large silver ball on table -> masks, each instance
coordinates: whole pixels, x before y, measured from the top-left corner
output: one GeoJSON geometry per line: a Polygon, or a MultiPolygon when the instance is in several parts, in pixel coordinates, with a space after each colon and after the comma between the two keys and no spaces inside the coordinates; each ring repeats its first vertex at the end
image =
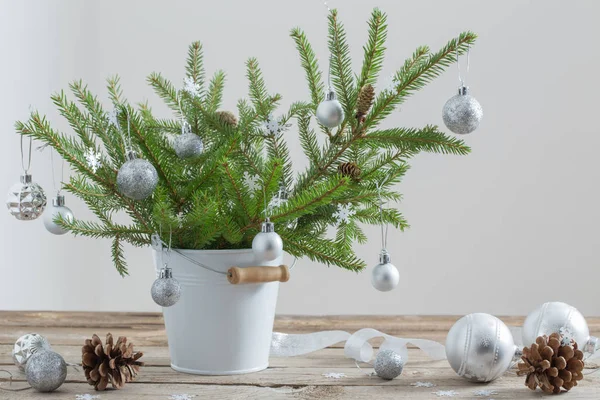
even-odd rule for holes
{"type": "Polygon", "coordinates": [[[479,102],[473,97],[469,95],[467,87],[461,87],[458,94],[449,99],[444,105],[442,117],[445,124],[451,132],[458,134],[468,134],[477,129],[483,116],[483,111],[479,102]]]}
{"type": "Polygon", "coordinates": [[[50,345],[46,338],[36,333],[30,333],[22,336],[18,338],[13,347],[12,353],[12,357],[15,364],[21,371],[24,371],[26,363],[32,355],[39,351],[50,350],[50,345]]]}
{"type": "Polygon", "coordinates": [[[28,361],[25,369],[26,377],[29,384],[36,390],[42,392],[50,392],[55,390],[63,384],[67,375],[67,366],[65,360],[57,353],[50,350],[43,350],[35,353],[28,361]]]}
{"type": "Polygon", "coordinates": [[[146,160],[142,159],[136,157],[135,153],[131,152],[128,155],[128,159],[119,170],[117,176],[117,185],[120,192],[131,199],[138,200],[144,199],[151,195],[158,183],[158,174],[154,166],[146,160]]]}
{"type": "Polygon", "coordinates": [[[446,356],[451,366],[458,375],[474,382],[490,382],[504,374],[509,368],[517,351],[512,334],[507,326],[500,320],[494,316],[483,313],[475,313],[464,316],[453,325],[448,334],[446,342],[446,356]]]}

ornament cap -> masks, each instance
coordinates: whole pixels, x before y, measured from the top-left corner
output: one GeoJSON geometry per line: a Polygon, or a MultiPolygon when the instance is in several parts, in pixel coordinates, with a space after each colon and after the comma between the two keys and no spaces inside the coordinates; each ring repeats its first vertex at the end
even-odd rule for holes
{"type": "Polygon", "coordinates": [[[132,161],[138,158],[137,154],[134,150],[130,149],[127,149],[126,157],[128,161],[132,161]]]}
{"type": "Polygon", "coordinates": [[[266,233],[268,233],[275,232],[274,225],[269,219],[268,217],[262,224],[261,232],[266,233]]]}
{"type": "Polygon", "coordinates": [[[32,181],[32,175],[28,174],[24,174],[26,175],[22,175],[20,178],[21,183],[26,184],[31,183],[32,181]]]}
{"type": "Polygon", "coordinates": [[[513,358],[513,362],[518,362],[523,354],[523,350],[521,347],[517,346],[515,346],[515,352],[513,358]]]}
{"type": "Polygon", "coordinates": [[[469,93],[469,87],[465,86],[460,86],[458,90],[458,94],[461,95],[468,95],[469,93]]]}
{"type": "Polygon", "coordinates": [[[65,205],[65,199],[64,195],[57,195],[54,199],[53,197],[52,203],[54,207],[61,207],[65,205]]]}
{"type": "Polygon", "coordinates": [[[337,97],[335,91],[330,88],[329,88],[326,94],[326,99],[327,101],[336,100],[337,97]]]}
{"type": "Polygon", "coordinates": [[[597,351],[599,343],[599,338],[594,336],[590,336],[589,340],[587,342],[583,347],[583,352],[586,353],[593,354],[597,351]]]}
{"type": "Polygon", "coordinates": [[[166,266],[160,271],[160,279],[168,279],[173,278],[172,269],[166,266]]]}
{"type": "Polygon", "coordinates": [[[391,257],[389,253],[385,250],[382,250],[381,254],[380,252],[379,260],[380,264],[387,264],[391,262],[391,257]]]}

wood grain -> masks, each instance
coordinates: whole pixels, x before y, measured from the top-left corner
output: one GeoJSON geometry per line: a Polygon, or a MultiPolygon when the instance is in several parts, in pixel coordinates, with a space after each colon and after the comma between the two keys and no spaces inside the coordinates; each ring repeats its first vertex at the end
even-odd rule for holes
{"type": "MultiPolygon", "coordinates": [[[[343,343],[305,356],[286,358],[272,358],[268,369],[259,373],[233,376],[200,376],[177,373],[170,368],[166,336],[161,315],[149,313],[75,313],[37,312],[0,312],[0,368],[9,371],[15,378],[10,388],[27,387],[24,377],[12,363],[10,352],[17,337],[28,332],[36,332],[46,336],[56,350],[69,362],[80,363],[81,347],[85,339],[96,333],[103,335],[109,331],[116,335],[125,335],[145,354],[143,360],[147,362],[136,383],[126,385],[124,390],[101,393],[101,399],[168,399],[171,394],[195,394],[196,398],[219,399],[431,399],[439,398],[433,393],[439,390],[453,390],[459,393],[456,399],[482,399],[473,393],[481,388],[498,391],[492,399],[540,399],[540,392],[531,392],[524,385],[524,378],[517,377],[513,369],[500,379],[488,385],[471,384],[456,375],[445,361],[431,361],[418,349],[409,349],[409,360],[403,374],[393,381],[384,381],[376,377],[368,376],[343,355],[343,343]],[[420,388],[411,385],[418,381],[428,381],[437,384],[432,388],[420,388]],[[342,379],[334,379],[324,376],[332,372],[346,374],[342,379]]],[[[332,329],[340,329],[352,332],[365,327],[372,327],[396,336],[429,338],[443,342],[448,330],[459,317],[449,316],[401,316],[395,317],[371,316],[296,317],[281,316],[276,319],[275,329],[282,332],[303,333],[332,329]]],[[[82,373],[70,368],[67,381],[56,393],[45,395],[29,390],[14,392],[0,390],[0,399],[74,399],[76,394],[95,394],[92,387],[86,384],[82,373]]],[[[582,384],[566,395],[570,399],[600,399],[600,373],[587,376],[582,384]]],[[[600,335],[600,318],[588,319],[593,335],[600,335]]],[[[519,326],[523,319],[519,317],[502,318],[508,325],[519,326]]],[[[9,388],[4,381],[0,388],[9,388]]]]}

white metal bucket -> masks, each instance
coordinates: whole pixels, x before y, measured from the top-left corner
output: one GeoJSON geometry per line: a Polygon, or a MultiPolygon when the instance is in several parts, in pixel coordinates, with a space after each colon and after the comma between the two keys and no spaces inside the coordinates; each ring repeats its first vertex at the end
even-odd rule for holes
{"type": "MultiPolygon", "coordinates": [[[[168,308],[163,308],[163,312],[167,334],[172,368],[180,372],[205,375],[229,375],[256,372],[267,368],[278,292],[279,282],[234,285],[229,283],[226,276],[205,269],[187,260],[173,251],[169,263],[175,277],[182,285],[182,294],[178,303],[168,308]]],[[[257,265],[252,249],[239,250],[178,250],[186,256],[214,269],[225,272],[232,266],[244,267],[257,265]]],[[[157,273],[162,266],[156,252],[153,251],[157,273]]],[[[269,263],[261,262],[260,265],[276,266],[282,263],[280,258],[269,263]]]]}

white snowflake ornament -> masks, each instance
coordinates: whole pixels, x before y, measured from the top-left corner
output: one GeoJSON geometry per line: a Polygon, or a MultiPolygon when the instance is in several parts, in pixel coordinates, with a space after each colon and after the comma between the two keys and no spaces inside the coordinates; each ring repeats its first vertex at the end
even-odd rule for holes
{"type": "Polygon", "coordinates": [[[569,329],[565,327],[560,327],[559,332],[562,337],[561,345],[566,346],[571,345],[571,343],[574,339],[574,335],[573,334],[569,329]]]}
{"type": "Polygon", "coordinates": [[[342,223],[348,223],[350,222],[350,218],[356,214],[356,211],[352,209],[352,205],[350,204],[338,204],[338,208],[337,210],[333,215],[333,216],[336,220],[338,225],[342,223]]]}
{"type": "Polygon", "coordinates": [[[283,117],[275,118],[273,114],[269,114],[268,118],[263,124],[264,129],[266,130],[265,135],[268,136],[273,135],[277,136],[282,132],[291,125],[287,124],[283,124],[283,117]]]}
{"type": "Polygon", "coordinates": [[[498,394],[498,392],[494,390],[477,390],[473,392],[474,396],[481,397],[487,397],[498,394]]]}
{"type": "Polygon", "coordinates": [[[101,155],[98,151],[97,153],[94,148],[89,148],[84,154],[85,159],[88,166],[93,172],[94,174],[102,165],[101,155]]]}
{"type": "Polygon", "coordinates": [[[443,391],[445,390],[439,390],[441,391],[434,392],[432,393],[439,397],[454,397],[458,395],[459,395],[459,393],[453,390],[443,391]]]}
{"type": "Polygon", "coordinates": [[[118,119],[118,113],[119,113],[117,108],[115,108],[109,112],[107,116],[108,122],[116,128],[120,127],[119,126],[118,119]]]}
{"type": "Polygon", "coordinates": [[[190,400],[194,397],[196,397],[196,395],[184,394],[173,394],[167,399],[172,400],[190,400]]]}
{"type": "Polygon", "coordinates": [[[411,384],[411,386],[427,388],[435,387],[436,386],[435,384],[431,382],[426,382],[418,381],[416,382],[411,384]]]}
{"type": "Polygon", "coordinates": [[[183,90],[193,97],[199,97],[201,92],[201,88],[199,84],[197,84],[191,76],[187,76],[184,80],[184,85],[183,90]]]}
{"type": "Polygon", "coordinates": [[[91,400],[100,399],[100,395],[81,394],[77,394],[75,398],[77,400],[91,400]]]}
{"type": "Polygon", "coordinates": [[[255,192],[261,188],[260,181],[260,177],[257,175],[252,175],[246,171],[245,171],[243,175],[243,179],[244,183],[248,188],[250,192],[250,196],[254,198],[254,192],[255,192]]]}
{"type": "Polygon", "coordinates": [[[323,376],[330,379],[340,379],[346,377],[346,374],[344,373],[331,372],[329,373],[323,373],[322,376],[323,376]]]}

